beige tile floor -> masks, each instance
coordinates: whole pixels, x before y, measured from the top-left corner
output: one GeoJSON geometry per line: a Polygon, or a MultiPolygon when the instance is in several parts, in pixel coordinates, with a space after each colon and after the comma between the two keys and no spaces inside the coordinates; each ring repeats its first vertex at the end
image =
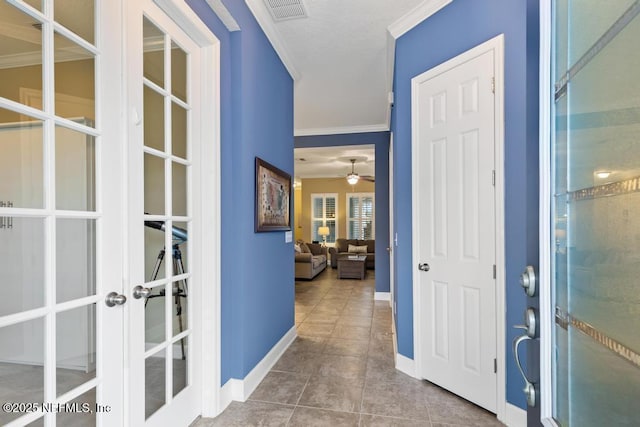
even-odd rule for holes
{"type": "Polygon", "coordinates": [[[216,419],[200,419],[193,423],[194,427],[227,426],[415,426],[435,427],[456,426],[501,426],[494,415],[428,382],[416,380],[395,370],[390,306],[387,302],[374,301],[374,271],[368,270],[366,280],[338,280],[336,270],[328,269],[313,280],[296,282],[295,319],[298,337],[245,403],[234,402],[216,419]]]}

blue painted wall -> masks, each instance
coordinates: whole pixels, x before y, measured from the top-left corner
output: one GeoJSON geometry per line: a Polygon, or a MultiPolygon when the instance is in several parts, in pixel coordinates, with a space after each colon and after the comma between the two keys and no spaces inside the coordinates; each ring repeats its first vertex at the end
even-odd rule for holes
{"type": "Polygon", "coordinates": [[[376,253],[375,262],[375,276],[376,282],[375,287],[377,292],[390,292],[390,277],[389,254],[386,250],[389,246],[389,140],[390,136],[389,132],[371,132],[367,133],[341,134],[313,136],[301,136],[295,137],[295,147],[300,148],[371,144],[375,146],[375,224],[376,238],[375,249],[376,253]]]}
{"type": "Polygon", "coordinates": [[[398,351],[406,357],[413,358],[413,340],[412,261],[411,174],[411,78],[500,34],[505,34],[505,173],[506,293],[507,304],[506,321],[507,401],[521,407],[525,407],[521,380],[511,353],[511,342],[517,333],[511,325],[522,323],[523,312],[526,306],[526,298],[518,283],[520,271],[528,264],[538,265],[538,153],[538,33],[537,8],[534,0],[519,1],[507,0],[454,0],[453,2],[397,40],[394,83],[395,104],[392,116],[392,130],[394,134],[394,193],[395,197],[394,216],[395,227],[398,237],[398,246],[394,252],[397,269],[396,284],[398,351]]]}
{"type": "Polygon", "coordinates": [[[235,0],[227,0],[223,2],[242,30],[230,33],[203,0],[186,0],[221,42],[221,197],[222,201],[221,314],[221,385],[231,378],[243,379],[269,351],[294,325],[294,268],[292,243],[285,243],[284,232],[254,233],[254,212],[255,160],[256,156],[293,175],[293,81],[244,2],[235,0]]]}

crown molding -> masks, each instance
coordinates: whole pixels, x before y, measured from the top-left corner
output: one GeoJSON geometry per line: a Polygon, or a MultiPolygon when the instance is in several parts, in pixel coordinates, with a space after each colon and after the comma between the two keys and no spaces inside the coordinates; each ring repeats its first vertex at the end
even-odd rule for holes
{"type": "Polygon", "coordinates": [[[206,2],[209,6],[222,22],[228,30],[232,32],[241,30],[237,22],[226,7],[222,2],[222,0],[206,0],[206,2]]]}
{"type": "Polygon", "coordinates": [[[389,33],[396,39],[400,37],[413,28],[431,16],[450,3],[453,0],[424,0],[421,4],[389,26],[388,29],[389,33]]]}
{"type": "Polygon", "coordinates": [[[340,127],[318,128],[296,129],[294,131],[294,136],[312,136],[325,135],[346,134],[361,133],[378,132],[389,131],[390,129],[388,125],[383,123],[383,124],[370,125],[350,126],[340,127]]]}
{"type": "Polygon", "coordinates": [[[274,23],[271,15],[266,8],[262,0],[245,0],[245,2],[254,16],[263,31],[294,81],[299,80],[301,76],[300,72],[296,68],[292,59],[286,48],[282,38],[274,23]]]}

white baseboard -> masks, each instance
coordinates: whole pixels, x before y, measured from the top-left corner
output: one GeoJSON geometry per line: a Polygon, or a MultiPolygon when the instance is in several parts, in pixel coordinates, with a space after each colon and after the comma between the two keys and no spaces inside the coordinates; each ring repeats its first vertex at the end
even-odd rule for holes
{"type": "Polygon", "coordinates": [[[379,301],[390,301],[390,292],[375,292],[374,300],[379,301]]]}
{"type": "Polygon", "coordinates": [[[503,420],[500,420],[508,426],[511,427],[527,427],[527,414],[526,410],[520,408],[514,405],[507,402],[505,409],[505,415],[503,420]]]}
{"type": "Polygon", "coordinates": [[[396,352],[395,359],[395,365],[396,369],[416,379],[415,363],[413,359],[410,359],[396,352]]]}
{"type": "Polygon", "coordinates": [[[220,393],[220,413],[233,401],[245,402],[283,354],[293,342],[297,336],[295,325],[279,340],[265,356],[251,371],[244,379],[229,379],[222,387],[220,393]]]}

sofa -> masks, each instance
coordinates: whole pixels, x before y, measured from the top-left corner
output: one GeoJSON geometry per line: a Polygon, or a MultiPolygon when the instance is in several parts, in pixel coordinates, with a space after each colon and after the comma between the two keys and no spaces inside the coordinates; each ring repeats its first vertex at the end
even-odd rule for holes
{"type": "Polygon", "coordinates": [[[306,279],[311,280],[326,268],[328,256],[327,255],[327,248],[322,246],[321,244],[307,243],[299,241],[295,245],[296,250],[295,255],[295,279],[306,279]]]}
{"type": "Polygon", "coordinates": [[[355,252],[359,255],[367,255],[366,264],[366,269],[375,269],[375,240],[361,240],[338,238],[336,240],[335,247],[329,248],[329,253],[331,256],[331,267],[335,269],[338,264],[338,260],[342,257],[347,257],[354,254],[354,252],[349,252],[349,246],[356,247],[360,247],[361,252],[355,252]],[[366,246],[366,252],[362,251],[364,246],[366,246]]]}

